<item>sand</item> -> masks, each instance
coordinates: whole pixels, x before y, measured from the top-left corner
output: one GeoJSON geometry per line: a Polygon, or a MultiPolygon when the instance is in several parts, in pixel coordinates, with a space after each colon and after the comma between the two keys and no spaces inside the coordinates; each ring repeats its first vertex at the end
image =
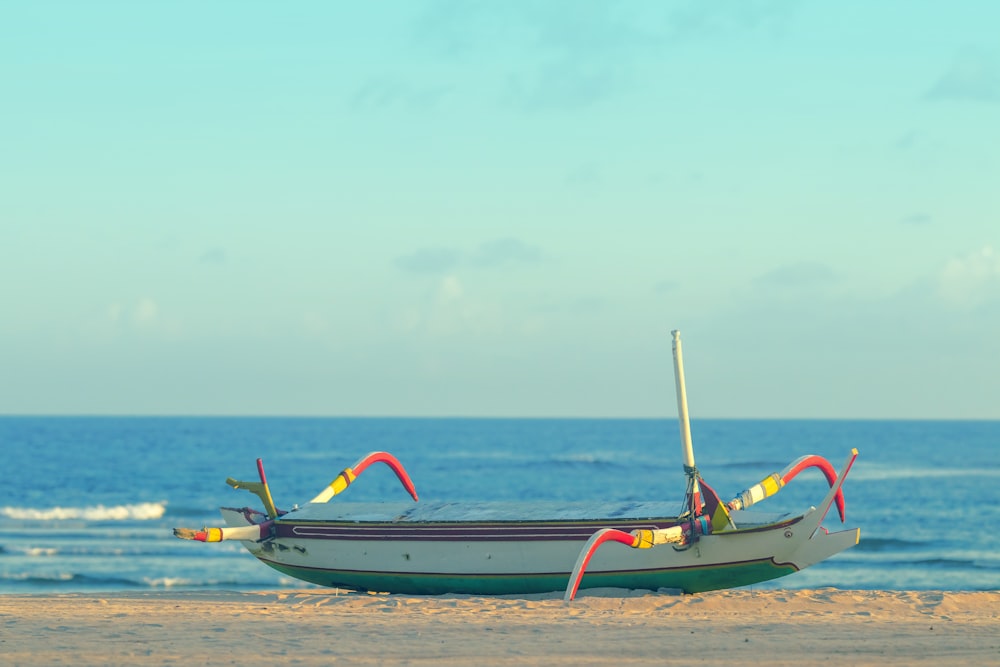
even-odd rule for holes
{"type": "Polygon", "coordinates": [[[719,665],[748,664],[787,665],[1000,665],[1000,592],[878,591],[807,590],[803,591],[726,591],[688,596],[620,591],[583,591],[575,602],[565,603],[559,596],[503,597],[421,597],[314,590],[242,593],[166,592],[0,596],[0,662],[6,665],[218,665],[241,664],[294,665],[719,665]]]}

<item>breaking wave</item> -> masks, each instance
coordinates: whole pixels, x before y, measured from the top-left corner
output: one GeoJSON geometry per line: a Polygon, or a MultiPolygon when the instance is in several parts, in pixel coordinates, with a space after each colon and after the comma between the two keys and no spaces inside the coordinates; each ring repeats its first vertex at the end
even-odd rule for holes
{"type": "Polygon", "coordinates": [[[887,481],[896,480],[954,478],[981,477],[1000,477],[1000,468],[986,466],[975,468],[928,468],[879,466],[878,464],[869,464],[865,466],[860,466],[856,471],[852,471],[851,476],[854,480],[873,481],[887,481]]]}
{"type": "Polygon", "coordinates": [[[167,503],[162,501],[108,506],[101,504],[83,507],[64,507],[40,508],[8,507],[0,508],[0,516],[12,519],[22,520],[43,521],[79,520],[94,521],[153,520],[162,518],[165,512],[167,503]]]}

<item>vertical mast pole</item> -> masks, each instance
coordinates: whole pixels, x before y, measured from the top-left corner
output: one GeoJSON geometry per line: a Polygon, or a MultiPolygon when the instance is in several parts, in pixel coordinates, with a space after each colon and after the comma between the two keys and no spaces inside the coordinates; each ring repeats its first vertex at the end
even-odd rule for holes
{"type": "Polygon", "coordinates": [[[672,330],[672,336],[673,340],[672,344],[679,423],[683,457],[684,469],[688,479],[685,503],[690,511],[695,515],[701,514],[700,489],[697,470],[695,465],[688,410],[683,365],[682,345],[679,330],[672,330]]]}

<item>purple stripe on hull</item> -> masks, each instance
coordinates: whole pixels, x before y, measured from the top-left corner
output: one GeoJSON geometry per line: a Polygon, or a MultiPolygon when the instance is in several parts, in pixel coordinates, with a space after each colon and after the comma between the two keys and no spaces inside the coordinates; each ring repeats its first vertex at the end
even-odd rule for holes
{"type": "Polygon", "coordinates": [[[659,529],[676,525],[676,520],[664,520],[611,524],[598,522],[583,524],[465,524],[453,525],[443,524],[411,525],[376,524],[368,525],[333,523],[295,523],[276,521],[276,537],[343,540],[478,541],[585,541],[599,528],[612,527],[626,532],[636,529],[659,529]]]}

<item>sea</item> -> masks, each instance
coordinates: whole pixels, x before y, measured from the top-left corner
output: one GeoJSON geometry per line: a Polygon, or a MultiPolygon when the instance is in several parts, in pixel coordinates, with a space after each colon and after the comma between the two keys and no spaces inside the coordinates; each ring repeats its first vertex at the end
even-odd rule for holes
{"type": "MultiPolygon", "coordinates": [[[[172,528],[221,525],[218,506],[259,506],[257,497],[226,485],[225,479],[257,480],[256,458],[262,458],[275,502],[283,510],[310,500],[342,470],[370,451],[390,451],[404,464],[423,500],[615,501],[676,500],[679,511],[685,487],[679,431],[674,419],[274,418],[95,417],[0,417],[0,594],[167,590],[200,591],[248,591],[311,587],[260,564],[236,542],[208,544],[175,539],[172,528]]],[[[703,478],[726,500],[805,454],[824,455],[839,471],[854,447],[861,452],[844,486],[848,527],[861,527],[861,542],[855,547],[796,574],[754,586],[760,589],[810,588],[979,591],[1000,589],[1000,421],[692,420],[696,464],[703,478]]],[[[810,468],[756,509],[796,513],[820,502],[828,486],[822,474],[810,468]]],[[[334,501],[404,501],[409,498],[387,466],[373,465],[334,501]]],[[[833,531],[842,525],[834,510],[824,524],[833,531]]]]}

